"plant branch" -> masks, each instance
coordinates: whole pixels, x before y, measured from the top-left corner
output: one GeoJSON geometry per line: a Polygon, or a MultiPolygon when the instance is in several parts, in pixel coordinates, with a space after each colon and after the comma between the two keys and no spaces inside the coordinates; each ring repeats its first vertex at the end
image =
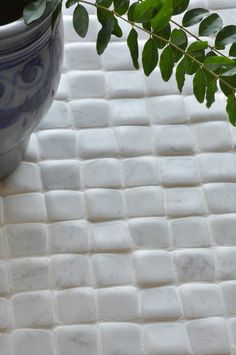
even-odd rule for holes
{"type": "MultiPolygon", "coordinates": [[[[182,30],[186,32],[188,34],[194,38],[198,41],[202,42],[202,40],[197,36],[184,27],[173,20],[171,18],[170,22],[177,26],[182,30]]],[[[208,47],[213,51],[221,56],[226,57],[224,58],[228,58],[228,57],[219,51],[214,47],[209,44],[208,43],[208,47]]]]}
{"type": "MultiPolygon", "coordinates": [[[[218,80],[220,80],[223,84],[229,88],[234,92],[236,92],[236,88],[235,88],[228,83],[218,75],[216,74],[212,71],[206,68],[206,67],[203,63],[198,60],[193,56],[170,41],[158,35],[153,32],[143,28],[135,23],[135,22],[130,21],[117,13],[113,10],[108,9],[104,6],[85,0],[78,0],[78,2],[93,6],[110,12],[115,16],[134,27],[144,32],[145,32],[151,36],[153,36],[164,42],[177,50],[183,54],[194,62],[200,66],[198,67],[204,68],[207,72],[213,76],[218,80]]],[[[195,35],[194,36],[198,39],[195,35]]]]}

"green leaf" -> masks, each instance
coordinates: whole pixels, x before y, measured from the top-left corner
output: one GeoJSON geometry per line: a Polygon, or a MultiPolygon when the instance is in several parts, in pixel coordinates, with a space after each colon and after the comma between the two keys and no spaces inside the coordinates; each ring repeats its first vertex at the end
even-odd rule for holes
{"type": "Polygon", "coordinates": [[[114,17],[114,29],[112,33],[114,35],[119,38],[120,38],[124,35],[123,34],[121,27],[119,25],[118,21],[116,17],[114,17]]]}
{"type": "MultiPolygon", "coordinates": [[[[154,31],[154,33],[158,35],[160,37],[164,39],[169,40],[171,33],[171,27],[169,23],[167,26],[160,31],[154,31]]],[[[166,42],[165,41],[160,39],[155,36],[153,37],[156,42],[158,48],[162,49],[163,48],[166,46],[166,42]]]]}
{"type": "Polygon", "coordinates": [[[111,38],[111,35],[114,30],[114,16],[110,17],[106,23],[99,32],[98,35],[97,40],[97,44],[96,49],[97,47],[97,52],[100,56],[103,53],[107,46],[111,38]]]}
{"type": "Polygon", "coordinates": [[[85,7],[80,4],[78,4],[75,9],[73,15],[73,25],[75,30],[80,37],[84,38],[86,35],[88,30],[89,22],[89,16],[87,11],[85,7]]]}
{"type": "Polygon", "coordinates": [[[77,0],[67,0],[66,3],[66,8],[69,8],[77,3],[77,0]]]}
{"type": "Polygon", "coordinates": [[[161,0],[144,0],[144,1],[139,3],[135,6],[134,6],[132,14],[133,21],[138,22],[136,23],[141,23],[150,21],[152,19],[154,11],[157,7],[161,5],[161,0]]]}
{"type": "Polygon", "coordinates": [[[130,51],[130,52],[134,67],[137,69],[139,69],[139,65],[138,61],[139,55],[138,38],[138,36],[137,31],[133,28],[132,28],[128,36],[127,41],[128,47],[130,51]]]}
{"type": "Polygon", "coordinates": [[[40,18],[43,14],[46,8],[46,0],[37,0],[32,3],[28,4],[24,9],[23,14],[24,20],[26,24],[29,24],[40,18]]]}
{"type": "Polygon", "coordinates": [[[97,18],[98,20],[101,24],[103,26],[111,19],[109,18],[113,18],[113,15],[111,11],[109,10],[108,10],[101,8],[97,8],[97,18]]]}
{"type": "Polygon", "coordinates": [[[223,76],[220,78],[224,80],[219,80],[220,87],[225,96],[228,97],[234,92],[234,89],[232,88],[236,88],[236,77],[235,75],[231,77],[223,77],[223,76]],[[226,85],[229,84],[230,86],[226,85]],[[226,83],[228,84],[225,84],[226,83]]]}
{"type": "Polygon", "coordinates": [[[189,27],[198,23],[209,13],[209,11],[205,9],[201,8],[195,8],[197,9],[192,9],[186,12],[183,18],[182,23],[184,27],[189,27]]]}
{"type": "Polygon", "coordinates": [[[214,13],[213,13],[202,21],[199,27],[199,36],[209,36],[214,34],[218,32],[223,26],[223,22],[221,18],[218,14],[214,13]]]}
{"type": "Polygon", "coordinates": [[[113,0],[114,4],[114,8],[115,12],[119,14],[120,15],[122,15],[126,13],[129,7],[129,0],[113,0]]]}
{"type": "MultiPolygon", "coordinates": [[[[183,50],[185,50],[188,44],[188,39],[186,34],[183,30],[179,29],[174,29],[171,34],[171,36],[170,41],[178,47],[183,50]]],[[[172,47],[172,54],[173,52],[175,62],[178,62],[181,58],[183,55],[183,53],[174,47],[172,47]]]]}
{"type": "Polygon", "coordinates": [[[229,51],[229,56],[236,57],[236,43],[232,44],[232,45],[229,51]]]}
{"type": "Polygon", "coordinates": [[[227,45],[236,42],[236,26],[234,25],[230,25],[225,27],[217,34],[216,38],[215,43],[216,48],[221,49],[222,49],[227,45]]]}
{"type": "Polygon", "coordinates": [[[154,39],[150,37],[146,43],[145,43],[142,54],[142,61],[144,72],[146,76],[149,76],[154,69],[156,68],[158,61],[158,49],[156,43],[154,39]]]}
{"type": "Polygon", "coordinates": [[[204,101],[205,96],[206,92],[207,80],[206,75],[203,69],[201,68],[199,68],[196,73],[193,80],[193,88],[194,94],[199,103],[203,103],[204,101]]]}
{"type": "Polygon", "coordinates": [[[186,72],[188,75],[192,75],[197,72],[198,68],[199,70],[199,65],[193,60],[188,57],[186,57],[186,72]]]}
{"type": "Polygon", "coordinates": [[[236,75],[236,62],[234,65],[230,66],[229,65],[227,69],[224,68],[221,72],[220,74],[222,74],[224,76],[232,76],[236,75]]]}
{"type": "Polygon", "coordinates": [[[206,98],[206,104],[207,108],[210,108],[215,101],[215,94],[217,90],[217,83],[216,79],[212,79],[212,80],[207,81],[206,98]]]}
{"type": "Polygon", "coordinates": [[[228,114],[230,123],[234,126],[236,126],[236,101],[235,94],[233,93],[228,97],[227,102],[226,110],[228,114]]]}
{"type": "Polygon", "coordinates": [[[178,88],[181,94],[185,82],[186,68],[186,61],[185,56],[177,66],[176,71],[176,79],[178,88]]]}
{"type": "Polygon", "coordinates": [[[132,4],[129,8],[127,16],[129,21],[134,22],[134,12],[135,8],[139,3],[140,2],[136,2],[132,4]]]}
{"type": "Polygon", "coordinates": [[[188,48],[188,52],[197,52],[208,48],[208,42],[206,41],[199,41],[192,43],[188,48]]]}
{"type": "Polygon", "coordinates": [[[162,77],[164,81],[168,81],[170,78],[173,72],[174,64],[174,60],[172,51],[170,46],[168,46],[162,51],[160,59],[160,69],[162,77]]]}
{"type": "Polygon", "coordinates": [[[187,8],[189,4],[190,1],[188,0],[173,0],[173,14],[176,15],[183,13],[187,8]]]}
{"type": "Polygon", "coordinates": [[[212,56],[209,56],[204,60],[204,64],[205,68],[209,70],[214,71],[218,69],[223,67],[223,65],[226,69],[230,64],[230,66],[234,64],[234,62],[232,59],[221,56],[217,56],[216,55],[212,56]]]}
{"type": "Polygon", "coordinates": [[[96,4],[103,6],[107,8],[109,8],[112,4],[112,0],[96,0],[96,4]]]}
{"type": "Polygon", "coordinates": [[[151,21],[151,24],[154,31],[158,31],[166,27],[168,24],[173,14],[173,0],[162,0],[162,5],[160,9],[155,16],[151,21]]]}

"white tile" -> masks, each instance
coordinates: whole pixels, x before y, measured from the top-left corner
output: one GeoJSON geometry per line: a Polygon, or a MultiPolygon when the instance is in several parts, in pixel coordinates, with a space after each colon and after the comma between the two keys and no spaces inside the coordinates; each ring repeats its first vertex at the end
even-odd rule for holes
{"type": "Polygon", "coordinates": [[[213,184],[208,184],[204,186],[207,203],[209,211],[214,214],[220,214],[236,212],[236,187],[235,183],[211,183],[213,184]]]}
{"type": "Polygon", "coordinates": [[[131,249],[133,245],[128,226],[125,222],[121,221],[113,221],[111,222],[98,223],[92,225],[91,242],[91,246],[93,250],[98,251],[123,251],[131,249]]]}
{"type": "Polygon", "coordinates": [[[4,201],[2,197],[0,197],[0,224],[1,226],[4,222],[4,201]]]}
{"type": "Polygon", "coordinates": [[[202,249],[196,250],[187,249],[185,250],[174,251],[174,258],[178,276],[178,280],[182,282],[201,281],[215,281],[215,268],[213,256],[211,252],[207,250],[202,249]]]}
{"type": "Polygon", "coordinates": [[[0,336],[0,347],[2,354],[0,355],[9,355],[10,353],[10,341],[9,337],[10,338],[9,334],[1,333],[0,336]]]}
{"type": "Polygon", "coordinates": [[[56,129],[62,128],[60,129],[70,128],[72,125],[72,116],[69,104],[63,101],[55,100],[54,100],[53,104],[44,118],[41,122],[39,126],[39,130],[56,129]]]}
{"type": "Polygon", "coordinates": [[[194,128],[196,133],[197,139],[198,148],[203,152],[220,152],[229,151],[232,147],[232,138],[230,133],[230,129],[228,123],[224,122],[208,122],[202,124],[196,125],[194,128]]]}
{"type": "Polygon", "coordinates": [[[96,321],[97,317],[96,312],[95,297],[95,293],[93,289],[87,288],[76,288],[68,290],[62,291],[57,292],[56,300],[57,298],[58,315],[59,321],[63,324],[75,324],[79,323],[92,322],[96,321]]]}
{"type": "Polygon", "coordinates": [[[32,330],[23,329],[21,330],[17,330],[13,333],[14,349],[14,355],[42,355],[40,354],[49,355],[55,355],[55,349],[53,341],[53,333],[47,330],[36,329],[32,330]]]}
{"type": "Polygon", "coordinates": [[[163,219],[157,218],[142,218],[132,219],[129,221],[129,225],[132,237],[136,246],[140,248],[147,249],[164,249],[169,247],[170,239],[167,220],[163,219]]]}
{"type": "Polygon", "coordinates": [[[75,221],[68,221],[62,222],[52,224],[48,226],[50,241],[50,249],[52,253],[81,253],[88,252],[89,245],[88,244],[88,236],[89,232],[87,224],[85,222],[75,221]]]}
{"type": "Polygon", "coordinates": [[[165,251],[139,251],[135,253],[135,265],[137,282],[139,285],[150,286],[160,285],[168,283],[172,283],[175,279],[174,271],[172,266],[171,257],[170,253],[165,251]]]}
{"type": "Polygon", "coordinates": [[[4,179],[2,183],[3,193],[7,195],[21,193],[25,193],[37,191],[40,191],[41,187],[40,171],[37,165],[32,163],[28,163],[22,162],[18,167],[8,178],[4,179]]]}
{"type": "Polygon", "coordinates": [[[149,125],[149,117],[144,99],[140,98],[136,99],[131,99],[123,98],[121,99],[115,99],[110,101],[111,106],[110,115],[111,120],[114,125],[149,125]]]}
{"type": "Polygon", "coordinates": [[[119,149],[119,153],[120,153],[122,157],[130,157],[134,156],[147,155],[151,154],[152,150],[152,142],[151,131],[149,127],[145,127],[137,126],[135,127],[124,126],[115,128],[115,131],[117,139],[119,149]]]}
{"type": "Polygon", "coordinates": [[[179,124],[187,122],[187,116],[185,108],[183,96],[177,95],[165,95],[163,96],[152,97],[147,100],[149,111],[151,115],[151,119],[154,124],[179,124]],[[170,104],[171,101],[171,106],[170,104]]]}
{"type": "Polygon", "coordinates": [[[217,285],[205,284],[201,284],[194,284],[184,285],[180,286],[180,294],[183,308],[184,316],[189,319],[194,318],[202,318],[214,316],[223,316],[223,308],[221,300],[220,291],[219,287],[217,285]]]}
{"type": "Polygon", "coordinates": [[[69,255],[58,255],[52,257],[52,275],[55,288],[61,288],[79,286],[86,286],[91,284],[91,276],[88,257],[84,256],[71,254],[69,255]]]}
{"type": "Polygon", "coordinates": [[[185,335],[184,326],[180,324],[168,323],[163,323],[161,324],[156,324],[145,326],[145,353],[148,355],[185,355],[189,354],[187,346],[187,340],[185,335]]]}
{"type": "Polygon", "coordinates": [[[49,259],[45,257],[46,258],[26,258],[15,260],[10,261],[9,266],[9,272],[10,276],[11,288],[13,292],[26,291],[30,291],[44,289],[49,289],[49,259]]]}
{"type": "Polygon", "coordinates": [[[0,259],[5,258],[8,256],[8,252],[7,241],[5,233],[3,228],[1,229],[0,230],[0,259]]]}
{"type": "Polygon", "coordinates": [[[93,263],[94,271],[96,282],[98,287],[103,287],[121,285],[125,285],[132,284],[133,276],[133,272],[131,259],[128,255],[114,254],[96,254],[93,258],[93,263]]]}
{"type": "Polygon", "coordinates": [[[220,354],[224,355],[229,354],[230,349],[229,348],[229,343],[226,331],[225,321],[220,318],[213,317],[208,319],[192,321],[187,326],[188,333],[193,351],[196,355],[205,354],[205,355],[220,354]]]}
{"type": "Polygon", "coordinates": [[[161,287],[142,290],[141,295],[141,315],[143,319],[147,320],[154,320],[165,321],[177,319],[181,316],[180,306],[178,301],[176,292],[175,287],[169,286],[161,287]]]}
{"type": "Polygon", "coordinates": [[[188,126],[182,125],[167,125],[165,126],[157,126],[153,128],[154,142],[155,148],[158,154],[163,155],[185,155],[192,154],[195,149],[195,140],[193,134],[191,130],[188,126]]]}
{"type": "Polygon", "coordinates": [[[224,215],[220,216],[212,216],[210,219],[210,224],[212,232],[214,239],[218,245],[227,246],[233,245],[234,247],[236,244],[236,237],[235,233],[236,227],[236,219],[235,215],[224,215]]]}
{"type": "Polygon", "coordinates": [[[36,223],[25,223],[23,224],[13,224],[6,227],[6,234],[8,242],[9,250],[11,256],[22,256],[41,255],[45,255],[47,252],[47,240],[46,229],[45,225],[36,223]]]}
{"type": "Polygon", "coordinates": [[[218,273],[221,280],[234,280],[236,277],[236,247],[218,247],[216,255],[217,255],[217,259],[218,273]]]}
{"type": "Polygon", "coordinates": [[[188,217],[190,218],[178,219],[170,222],[170,227],[175,248],[195,248],[206,247],[210,245],[209,233],[209,229],[206,218],[198,217],[188,217]]]}
{"type": "Polygon", "coordinates": [[[140,330],[138,326],[134,324],[122,323],[110,323],[108,324],[102,324],[101,330],[104,355],[141,355],[142,353],[141,334],[140,330]]]}
{"type": "MultiPolygon", "coordinates": [[[[12,322],[10,310],[10,302],[5,298],[0,298],[0,321],[1,319],[0,326],[0,331],[3,331],[8,329],[12,327],[12,322]]],[[[0,346],[1,344],[1,339],[0,341],[0,346]]],[[[2,351],[1,347],[0,348],[2,351]]]]}
{"type": "Polygon", "coordinates": [[[142,79],[142,74],[138,72],[128,71],[120,71],[118,72],[111,72],[107,73],[107,90],[110,98],[135,98],[142,97],[144,93],[144,89],[142,79]]]}
{"type": "Polygon", "coordinates": [[[84,159],[100,158],[105,157],[109,157],[116,156],[118,152],[115,136],[111,129],[105,128],[107,129],[92,129],[80,131],[78,137],[78,152],[80,157],[84,159]]]}
{"type": "Polygon", "coordinates": [[[83,43],[79,42],[81,43],[72,43],[66,44],[65,49],[66,65],[67,63],[68,70],[92,70],[99,69],[101,66],[101,60],[97,53],[96,54],[96,49],[93,43],[83,43]]]}
{"type": "Polygon", "coordinates": [[[164,215],[164,206],[162,189],[159,187],[138,187],[126,190],[125,192],[128,214],[131,217],[160,216],[164,215]]]}
{"type": "Polygon", "coordinates": [[[174,188],[170,189],[165,189],[165,201],[167,214],[171,217],[183,217],[199,215],[203,215],[206,213],[206,209],[204,197],[202,190],[199,188],[174,188]]]}
{"type": "Polygon", "coordinates": [[[71,326],[62,326],[57,328],[55,332],[57,341],[58,351],[58,355],[78,355],[78,348],[80,355],[98,355],[98,342],[97,337],[98,339],[97,333],[96,326],[88,325],[75,325],[71,326]]]}
{"type": "Polygon", "coordinates": [[[24,293],[16,295],[12,298],[12,303],[14,315],[15,323],[18,328],[44,327],[45,326],[50,327],[53,323],[53,310],[51,293],[48,291],[39,291],[41,292],[29,293],[24,293]]]}
{"type": "Polygon", "coordinates": [[[140,157],[128,159],[123,161],[122,168],[123,176],[124,180],[124,184],[129,187],[135,186],[148,185],[158,185],[160,182],[159,170],[159,166],[158,162],[156,158],[148,157],[140,157]]]}
{"type": "Polygon", "coordinates": [[[105,69],[106,70],[111,71],[134,70],[128,47],[126,43],[122,43],[110,42],[102,57],[102,62],[105,69]]]}
{"type": "Polygon", "coordinates": [[[49,221],[55,221],[70,220],[82,218],[84,214],[84,210],[83,193],[76,191],[66,191],[60,190],[62,191],[51,191],[47,192],[45,196],[46,198],[46,202],[48,214],[49,221]]]}
{"type": "Polygon", "coordinates": [[[106,93],[105,78],[105,73],[98,71],[72,71],[67,74],[68,80],[69,80],[70,96],[72,100],[87,98],[104,98],[106,93]]]}
{"type": "Polygon", "coordinates": [[[27,194],[22,194],[6,197],[4,201],[5,209],[5,217],[7,223],[30,222],[40,222],[46,220],[46,211],[44,198],[42,194],[38,193],[31,193],[27,194]]]}
{"type": "Polygon", "coordinates": [[[230,153],[218,153],[216,154],[210,153],[199,154],[197,158],[202,179],[205,182],[230,182],[230,181],[234,182],[236,178],[236,169],[234,169],[236,162],[236,158],[234,154],[230,153]]]}
{"type": "Polygon", "coordinates": [[[122,218],[124,215],[124,207],[121,192],[117,190],[107,189],[92,189],[86,192],[86,199],[89,219],[93,221],[100,221],[114,219],[122,218]]]}
{"type": "Polygon", "coordinates": [[[99,316],[102,321],[132,321],[138,319],[138,302],[136,289],[132,287],[115,287],[113,288],[108,288],[101,290],[99,290],[97,294],[98,302],[99,316]]]}
{"type": "Polygon", "coordinates": [[[159,68],[155,70],[154,70],[150,76],[149,77],[145,77],[144,76],[146,89],[149,96],[155,96],[168,95],[179,94],[179,93],[174,76],[174,74],[171,78],[169,82],[164,82],[162,78],[159,68]]]}
{"type": "Polygon", "coordinates": [[[121,174],[120,163],[118,159],[108,158],[103,158],[101,159],[96,159],[87,162],[83,165],[84,183],[86,187],[94,187],[115,188],[121,186],[121,174]]]}
{"type": "Polygon", "coordinates": [[[40,150],[41,157],[43,160],[52,159],[70,159],[76,157],[76,137],[75,132],[67,130],[45,130],[47,131],[42,131],[37,134],[40,150]]]}
{"type": "Polygon", "coordinates": [[[198,170],[196,162],[193,158],[184,157],[178,158],[180,157],[175,157],[171,158],[166,158],[162,159],[160,165],[160,169],[161,181],[164,186],[172,187],[183,186],[192,186],[200,184],[200,174],[198,170]]]}
{"type": "Polygon", "coordinates": [[[1,279],[0,286],[0,295],[5,295],[9,293],[9,283],[7,269],[7,263],[3,261],[0,261],[0,281],[1,279]]]}
{"type": "MultiPolygon", "coordinates": [[[[199,122],[203,122],[221,120],[221,121],[226,119],[226,114],[224,105],[223,101],[218,94],[217,96],[216,94],[216,101],[212,106],[210,109],[198,102],[194,96],[190,95],[185,97],[185,106],[186,110],[191,122],[195,123],[199,122]]],[[[213,1],[216,2],[216,0],[213,1]]]]}
{"type": "Polygon", "coordinates": [[[81,99],[79,100],[75,100],[70,103],[73,115],[74,123],[77,128],[89,128],[104,127],[108,126],[109,122],[109,105],[106,100],[98,99],[81,99]]]}
{"type": "Polygon", "coordinates": [[[225,282],[220,284],[222,292],[223,292],[223,297],[225,305],[225,307],[227,311],[227,315],[231,317],[236,315],[236,306],[235,302],[236,292],[236,282],[234,281],[230,282],[225,282]]]}
{"type": "Polygon", "coordinates": [[[43,185],[46,190],[54,190],[67,189],[76,190],[80,188],[80,167],[79,162],[71,160],[60,160],[58,161],[45,161],[40,164],[40,168],[42,177],[42,181],[43,185]]]}

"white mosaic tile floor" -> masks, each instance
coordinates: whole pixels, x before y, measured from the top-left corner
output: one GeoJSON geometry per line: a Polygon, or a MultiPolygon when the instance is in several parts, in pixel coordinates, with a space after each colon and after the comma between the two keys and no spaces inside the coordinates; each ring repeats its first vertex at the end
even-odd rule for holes
{"type": "MultiPolygon", "coordinates": [[[[183,96],[178,95],[175,83],[163,84],[158,70],[147,80],[141,73],[133,70],[124,40],[114,41],[101,59],[95,53],[96,23],[92,13],[89,34],[86,40],[79,40],[72,30],[70,13],[65,14],[66,39],[64,72],[57,98],[37,133],[33,135],[24,161],[13,175],[1,183],[0,218],[0,355],[213,355],[236,354],[236,152],[236,131],[227,123],[221,96],[210,112],[197,104],[191,94],[191,86],[187,85],[183,96]]],[[[225,20],[232,23],[236,19],[235,0],[210,0],[206,2],[193,0],[193,5],[223,8],[220,12],[225,20]]]]}

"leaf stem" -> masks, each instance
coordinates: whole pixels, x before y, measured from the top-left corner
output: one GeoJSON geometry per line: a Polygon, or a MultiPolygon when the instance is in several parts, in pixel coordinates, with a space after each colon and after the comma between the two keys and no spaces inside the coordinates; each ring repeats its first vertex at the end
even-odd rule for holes
{"type": "MultiPolygon", "coordinates": [[[[78,2],[93,6],[110,12],[115,16],[119,18],[133,27],[135,27],[140,30],[163,41],[167,44],[176,49],[183,54],[189,58],[197,64],[202,68],[203,68],[210,74],[216,78],[216,79],[221,81],[224,85],[228,87],[234,92],[236,92],[236,88],[235,88],[228,83],[218,75],[213,72],[205,67],[204,63],[203,63],[199,61],[193,56],[170,41],[158,35],[153,32],[143,28],[135,23],[135,22],[130,21],[117,13],[113,10],[108,9],[104,6],[94,3],[92,3],[86,0],[78,0],[78,2]]],[[[194,37],[198,39],[197,36],[193,35],[194,37]]],[[[181,27],[180,24],[179,27],[181,27]]]]}

